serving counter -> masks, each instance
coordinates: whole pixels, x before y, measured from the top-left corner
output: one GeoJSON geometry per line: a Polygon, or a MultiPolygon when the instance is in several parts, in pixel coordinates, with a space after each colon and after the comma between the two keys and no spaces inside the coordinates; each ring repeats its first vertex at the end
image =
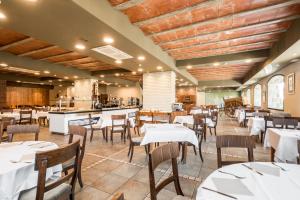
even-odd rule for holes
{"type": "Polygon", "coordinates": [[[138,107],[116,107],[114,108],[93,109],[87,110],[83,110],[63,111],[55,111],[49,112],[49,130],[51,133],[55,133],[67,135],[68,133],[68,129],[69,121],[80,120],[89,118],[89,114],[92,114],[93,117],[98,117],[111,115],[126,114],[133,112],[138,111],[138,107]]]}

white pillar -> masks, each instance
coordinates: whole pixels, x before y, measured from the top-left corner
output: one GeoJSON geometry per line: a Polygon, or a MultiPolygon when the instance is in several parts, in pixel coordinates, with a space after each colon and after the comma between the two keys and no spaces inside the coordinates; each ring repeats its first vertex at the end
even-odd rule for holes
{"type": "Polygon", "coordinates": [[[80,80],[76,80],[74,85],[75,91],[74,90],[75,96],[75,107],[79,109],[90,109],[92,104],[92,95],[93,83],[97,81],[94,79],[82,79],[80,80]]]}
{"type": "Polygon", "coordinates": [[[172,104],[175,103],[176,95],[176,75],[174,72],[170,71],[168,72],[163,72],[147,73],[143,74],[143,109],[148,110],[156,110],[165,111],[169,112],[172,111],[172,104]]]}

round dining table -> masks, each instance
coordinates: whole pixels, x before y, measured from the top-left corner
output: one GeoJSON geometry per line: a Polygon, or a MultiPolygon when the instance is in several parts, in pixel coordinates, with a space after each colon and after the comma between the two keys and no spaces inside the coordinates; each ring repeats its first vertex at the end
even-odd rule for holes
{"type": "MultiPolygon", "coordinates": [[[[34,170],[35,158],[36,152],[50,150],[58,148],[58,147],[55,143],[43,141],[20,141],[22,142],[2,143],[0,145],[0,200],[18,200],[19,196],[22,191],[27,190],[33,188],[37,186],[38,172],[34,170]]],[[[61,176],[62,166],[58,165],[47,169],[46,177],[47,181],[50,178],[57,178],[61,176]]]]}
{"type": "Polygon", "coordinates": [[[218,169],[211,173],[199,187],[197,191],[196,200],[228,200],[232,199],[247,200],[298,200],[300,196],[300,165],[281,163],[259,162],[252,162],[250,163],[244,163],[229,165],[218,169]]]}

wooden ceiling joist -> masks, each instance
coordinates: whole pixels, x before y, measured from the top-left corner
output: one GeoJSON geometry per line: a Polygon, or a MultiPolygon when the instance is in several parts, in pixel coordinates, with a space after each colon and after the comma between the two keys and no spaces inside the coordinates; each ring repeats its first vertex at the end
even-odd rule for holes
{"type": "Polygon", "coordinates": [[[0,51],[2,51],[9,48],[23,44],[34,40],[33,38],[29,37],[28,38],[21,40],[8,44],[4,46],[2,46],[0,47],[0,51]]]}
{"type": "Polygon", "coordinates": [[[297,0],[292,0],[294,1],[283,2],[285,3],[278,4],[271,6],[260,8],[255,9],[242,12],[233,14],[231,15],[213,19],[199,22],[183,26],[176,28],[163,31],[151,34],[149,36],[153,37],[156,36],[171,33],[188,29],[191,29],[195,27],[210,23],[214,24],[215,22],[216,24],[223,21],[227,21],[224,19],[233,19],[231,20],[237,19],[241,16],[251,14],[260,12],[260,13],[264,12],[268,12],[270,10],[277,9],[283,7],[284,7],[295,4],[299,4],[299,1],[297,0]]]}
{"type": "Polygon", "coordinates": [[[54,58],[58,58],[68,55],[73,54],[73,52],[67,52],[65,53],[56,55],[45,57],[39,60],[45,60],[54,58]]]}
{"type": "Polygon", "coordinates": [[[144,0],[130,0],[128,1],[127,1],[123,3],[119,4],[114,7],[115,8],[119,10],[124,10],[137,5],[142,3],[144,0]]]}
{"type": "Polygon", "coordinates": [[[49,46],[51,47],[47,47],[31,51],[20,54],[17,55],[19,56],[26,56],[37,53],[49,50],[56,48],[58,47],[56,46],[49,46]]]}

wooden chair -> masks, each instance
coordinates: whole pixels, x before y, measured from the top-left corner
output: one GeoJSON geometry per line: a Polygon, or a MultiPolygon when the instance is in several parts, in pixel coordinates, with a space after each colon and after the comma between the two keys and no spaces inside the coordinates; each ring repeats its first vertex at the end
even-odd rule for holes
{"type": "Polygon", "coordinates": [[[36,153],[35,164],[35,168],[38,172],[38,176],[37,187],[26,191],[21,192],[19,200],[34,200],[32,199],[41,200],[55,199],[64,200],[70,199],[74,200],[76,179],[78,168],[78,163],[80,151],[80,141],[75,142],[60,148],[53,150],[42,152],[36,153]],[[72,172],[67,175],[63,176],[56,180],[52,180],[51,182],[46,182],[46,173],[48,168],[61,164],[72,159],[76,160],[72,166],[72,172]],[[67,183],[70,179],[71,183],[67,183]]]}
{"type": "Polygon", "coordinates": [[[32,124],[32,111],[30,110],[21,110],[20,113],[20,117],[19,124],[32,124]]]}
{"type": "Polygon", "coordinates": [[[1,114],[6,113],[13,113],[13,109],[9,108],[2,108],[0,112],[1,114]]]}
{"type": "MultiPolygon", "coordinates": [[[[69,128],[69,139],[68,143],[70,144],[73,143],[74,137],[75,136],[80,137],[80,155],[78,159],[78,180],[81,187],[83,187],[83,183],[82,179],[81,170],[82,163],[84,156],[86,143],[87,133],[87,129],[84,127],[76,125],[70,125],[69,128]]],[[[68,170],[72,169],[72,167],[74,164],[75,160],[73,159],[63,163],[62,167],[65,174],[68,174],[68,170]]]]}
{"type": "Polygon", "coordinates": [[[0,143],[3,142],[7,142],[8,140],[8,135],[6,136],[4,136],[4,134],[7,130],[7,126],[10,125],[15,125],[16,123],[15,118],[11,117],[3,117],[0,121],[0,143]]]}
{"type": "Polygon", "coordinates": [[[153,112],[152,119],[152,120],[154,124],[165,123],[170,123],[170,115],[168,113],[160,112],[153,112]]]}
{"type": "Polygon", "coordinates": [[[116,193],[112,198],[111,200],[125,200],[124,195],[123,193],[116,193]]]}
{"type": "Polygon", "coordinates": [[[206,119],[204,115],[198,114],[193,116],[194,122],[193,126],[193,130],[194,130],[196,135],[197,135],[199,142],[199,155],[201,159],[202,163],[203,162],[202,149],[202,142],[205,137],[206,139],[206,119]]]}
{"type": "Polygon", "coordinates": [[[35,135],[35,141],[37,141],[39,136],[39,132],[40,130],[39,125],[35,124],[31,124],[33,125],[9,125],[7,126],[8,142],[12,142],[13,138],[15,134],[19,134],[26,133],[26,134],[30,133],[34,133],[35,135]]]}
{"type": "Polygon", "coordinates": [[[170,144],[163,145],[153,150],[149,155],[149,159],[148,166],[149,172],[150,192],[151,200],[157,200],[157,195],[160,191],[162,189],[167,185],[172,182],[174,182],[175,188],[178,196],[179,195],[184,196],[180,186],[178,173],[177,158],[179,156],[179,152],[178,145],[175,143],[168,143],[170,144]],[[172,176],[171,176],[166,179],[162,181],[156,186],[155,179],[154,171],[160,163],[161,163],[168,160],[171,160],[172,164],[172,172],[173,170],[172,176]]]}
{"type": "Polygon", "coordinates": [[[297,143],[298,151],[299,155],[297,159],[297,163],[300,164],[300,140],[298,140],[297,143]]]}
{"type": "Polygon", "coordinates": [[[217,136],[216,138],[217,156],[218,164],[218,168],[222,167],[222,166],[236,163],[240,163],[242,161],[222,161],[221,148],[247,148],[248,152],[248,160],[249,162],[253,162],[254,161],[253,150],[255,147],[255,143],[252,137],[251,136],[231,135],[223,135],[221,136],[217,136]]]}
{"type": "Polygon", "coordinates": [[[273,128],[284,128],[285,124],[285,118],[283,117],[272,117],[273,128]]]}
{"type": "Polygon", "coordinates": [[[89,115],[90,129],[91,130],[90,141],[91,142],[92,142],[94,131],[98,131],[101,130],[102,132],[103,138],[107,141],[108,141],[107,136],[107,131],[106,133],[105,128],[101,128],[100,125],[97,124],[98,121],[101,120],[100,117],[96,117],[96,122],[97,121],[96,123],[94,122],[95,118],[92,117],[90,113],[89,115]]]}
{"type": "Polygon", "coordinates": [[[211,136],[212,134],[211,128],[212,129],[214,129],[215,137],[217,133],[216,129],[218,121],[218,113],[217,111],[213,111],[212,113],[211,111],[211,119],[213,123],[214,124],[209,124],[208,126],[211,136]]]}
{"type": "MultiPolygon", "coordinates": [[[[132,112],[128,113],[128,119],[133,120],[134,124],[133,130],[134,128],[134,133],[139,135],[140,137],[140,133],[139,128],[137,121],[137,115],[138,111],[134,112],[132,112]]],[[[128,125],[130,126],[130,122],[128,125]]]]}
{"type": "MultiPolygon", "coordinates": [[[[132,160],[133,155],[134,151],[134,147],[136,146],[140,146],[141,143],[143,139],[143,137],[136,137],[132,138],[130,127],[130,123],[128,119],[127,126],[127,132],[129,141],[129,145],[128,156],[130,157],[129,162],[133,161],[132,160]]],[[[148,150],[146,146],[145,147],[146,154],[148,154],[148,150]]]]}
{"type": "Polygon", "coordinates": [[[174,120],[176,116],[186,116],[187,115],[187,111],[175,111],[171,112],[171,114],[170,118],[171,118],[170,120],[171,124],[174,120]]]}
{"type": "Polygon", "coordinates": [[[252,114],[256,111],[253,109],[245,109],[244,112],[244,119],[243,126],[246,127],[247,125],[248,119],[254,115],[252,114]]]}
{"type": "Polygon", "coordinates": [[[113,134],[116,133],[121,133],[121,140],[123,139],[125,144],[126,140],[126,124],[127,126],[126,118],[126,114],[123,115],[112,115],[111,117],[112,121],[111,134],[110,140],[111,138],[111,142],[113,145],[113,134]],[[123,121],[123,123],[119,123],[122,121],[123,121]]]}
{"type": "Polygon", "coordinates": [[[300,120],[300,118],[296,117],[285,117],[285,128],[288,129],[296,129],[298,128],[298,124],[300,120]]]}
{"type": "Polygon", "coordinates": [[[141,121],[141,125],[143,125],[145,123],[153,123],[153,112],[145,111],[140,111],[138,112],[140,123],[141,121]],[[152,120],[149,121],[146,121],[142,119],[143,115],[144,117],[148,117],[152,120]]]}

